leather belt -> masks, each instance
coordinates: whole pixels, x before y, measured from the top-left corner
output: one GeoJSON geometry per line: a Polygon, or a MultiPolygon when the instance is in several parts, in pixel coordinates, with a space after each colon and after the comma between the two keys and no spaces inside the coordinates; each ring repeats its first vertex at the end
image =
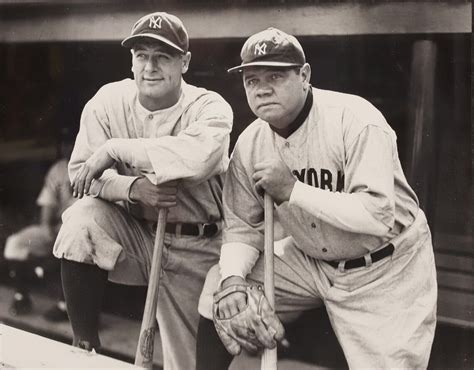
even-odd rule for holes
{"type": "MultiPolygon", "coordinates": [[[[376,262],[381,260],[393,254],[395,247],[390,243],[385,247],[377,251],[372,253],[369,255],[372,262],[376,262]]],[[[360,257],[358,258],[344,261],[344,265],[343,269],[347,270],[366,266],[366,257],[360,257]]],[[[340,261],[328,261],[324,261],[333,267],[338,269],[340,261]]]]}
{"type": "Polygon", "coordinates": [[[197,223],[199,224],[191,223],[167,223],[165,228],[165,232],[167,233],[179,235],[195,236],[212,237],[218,232],[219,228],[216,223],[206,224],[208,223],[197,223]]]}

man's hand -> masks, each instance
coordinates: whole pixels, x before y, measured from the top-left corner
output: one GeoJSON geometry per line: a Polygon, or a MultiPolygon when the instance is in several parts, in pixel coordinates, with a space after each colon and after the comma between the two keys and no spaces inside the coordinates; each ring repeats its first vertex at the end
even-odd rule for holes
{"type": "Polygon", "coordinates": [[[130,192],[130,199],[146,206],[165,208],[173,207],[177,205],[176,200],[178,181],[172,181],[158,185],[155,185],[149,181],[145,176],[136,180],[132,185],[130,192]]]}
{"type": "Polygon", "coordinates": [[[239,354],[242,347],[248,351],[254,353],[263,348],[274,348],[279,341],[283,346],[288,346],[289,344],[285,337],[285,331],[283,326],[275,312],[270,306],[261,286],[248,284],[245,280],[239,277],[234,276],[225,280],[220,290],[214,294],[213,319],[217,332],[221,340],[228,352],[235,356],[239,354]]]}
{"type": "MultiPolygon", "coordinates": [[[[245,309],[247,303],[246,294],[238,291],[236,291],[220,300],[217,304],[217,308],[219,313],[219,318],[229,318],[235,315],[245,309]]],[[[231,276],[223,281],[222,285],[222,289],[228,288],[228,286],[240,284],[245,285],[248,283],[242,277],[236,276],[231,276]]]]}
{"type": "Polygon", "coordinates": [[[257,191],[264,191],[271,195],[274,201],[278,204],[289,200],[296,180],[285,163],[279,159],[272,159],[274,160],[265,161],[255,164],[255,171],[252,177],[256,184],[257,191]]]}
{"type": "Polygon", "coordinates": [[[82,198],[84,194],[88,194],[91,186],[92,180],[99,178],[105,170],[113,166],[115,161],[108,153],[104,144],[99,149],[95,151],[93,155],[83,163],[74,178],[71,185],[73,189],[73,197],[82,198]]]}

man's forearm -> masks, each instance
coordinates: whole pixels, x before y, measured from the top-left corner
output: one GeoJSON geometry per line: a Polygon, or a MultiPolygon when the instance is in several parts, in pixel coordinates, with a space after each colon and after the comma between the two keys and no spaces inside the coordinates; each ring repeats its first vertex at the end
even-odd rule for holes
{"type": "Polygon", "coordinates": [[[231,276],[238,276],[244,278],[250,273],[256,262],[260,254],[258,250],[244,243],[227,243],[222,246],[219,264],[221,273],[221,282],[231,276]]]}
{"type": "Polygon", "coordinates": [[[153,168],[143,145],[142,139],[129,139],[114,138],[108,140],[105,144],[108,154],[117,162],[128,164],[144,172],[153,172],[153,168]]]}
{"type": "Polygon", "coordinates": [[[98,179],[93,181],[90,190],[90,195],[94,197],[98,197],[102,199],[115,202],[116,201],[131,201],[130,196],[130,190],[132,185],[140,176],[128,176],[119,174],[114,170],[110,169],[105,171],[103,175],[98,179]]]}
{"type": "MultiPolygon", "coordinates": [[[[289,201],[290,205],[296,206],[301,208],[310,214],[340,229],[352,232],[383,236],[389,231],[389,227],[379,220],[374,217],[364,206],[362,201],[363,193],[359,194],[335,193],[328,190],[322,190],[300,182],[296,182],[289,201]]],[[[384,213],[391,215],[393,211],[388,210],[384,213]]]]}

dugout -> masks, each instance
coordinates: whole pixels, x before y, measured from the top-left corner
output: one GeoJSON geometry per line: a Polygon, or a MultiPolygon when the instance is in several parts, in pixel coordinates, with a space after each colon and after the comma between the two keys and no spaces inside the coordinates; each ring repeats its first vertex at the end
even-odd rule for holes
{"type": "Polygon", "coordinates": [[[77,126],[82,106],[103,83],[131,76],[129,51],[120,47],[119,41],[128,34],[130,25],[141,15],[159,8],[180,15],[191,35],[190,50],[193,56],[186,80],[221,93],[233,106],[235,119],[232,143],[252,119],[238,75],[227,75],[226,69],[239,63],[240,48],[247,35],[272,25],[294,34],[300,39],[312,68],[313,86],[357,94],[366,98],[382,111],[398,136],[398,146],[403,167],[411,185],[415,188],[432,228],[438,274],[439,294],[438,318],[441,322],[456,326],[474,328],[474,252],[472,240],[472,192],[471,1],[465,1],[223,1],[170,1],[166,6],[148,1],[124,2],[76,0],[72,1],[0,1],[0,224],[0,250],[7,235],[37,216],[32,205],[41,185],[41,178],[57,153],[56,136],[61,125],[77,126]]]}

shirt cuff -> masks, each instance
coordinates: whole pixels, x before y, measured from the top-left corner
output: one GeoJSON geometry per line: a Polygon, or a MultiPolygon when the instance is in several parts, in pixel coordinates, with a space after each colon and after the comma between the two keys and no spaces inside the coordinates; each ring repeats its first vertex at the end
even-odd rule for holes
{"type": "Polygon", "coordinates": [[[130,195],[131,189],[133,185],[136,181],[137,180],[144,176],[138,176],[134,177],[130,177],[133,179],[130,183],[128,187],[127,196],[127,201],[132,204],[138,204],[138,202],[134,201],[130,198],[130,195]]]}
{"type": "Polygon", "coordinates": [[[238,276],[244,278],[250,273],[256,262],[260,254],[260,252],[255,248],[246,244],[238,242],[233,242],[231,243],[227,243],[222,246],[219,264],[220,268],[221,278],[219,282],[219,287],[225,279],[231,276],[238,276]]]}
{"type": "Polygon", "coordinates": [[[119,175],[115,173],[110,173],[111,176],[104,179],[101,178],[96,181],[93,181],[91,186],[90,195],[94,197],[99,197],[106,200],[113,201],[128,201],[131,185],[138,177],[132,176],[119,175]]]}

